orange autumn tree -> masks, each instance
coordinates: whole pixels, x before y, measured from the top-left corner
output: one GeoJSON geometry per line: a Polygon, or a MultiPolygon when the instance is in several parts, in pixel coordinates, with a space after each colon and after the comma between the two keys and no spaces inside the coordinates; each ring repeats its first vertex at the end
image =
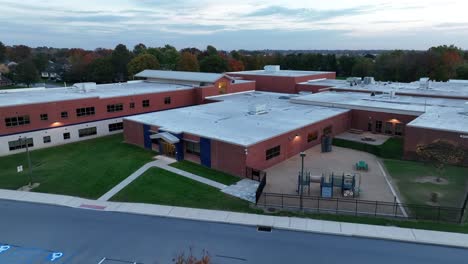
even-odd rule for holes
{"type": "Polygon", "coordinates": [[[455,143],[448,140],[438,139],[431,143],[424,145],[418,145],[416,148],[416,153],[422,158],[426,161],[431,162],[437,170],[438,174],[437,182],[441,180],[439,179],[443,176],[445,167],[447,165],[455,165],[460,163],[465,159],[466,153],[464,149],[459,146],[455,143]]]}

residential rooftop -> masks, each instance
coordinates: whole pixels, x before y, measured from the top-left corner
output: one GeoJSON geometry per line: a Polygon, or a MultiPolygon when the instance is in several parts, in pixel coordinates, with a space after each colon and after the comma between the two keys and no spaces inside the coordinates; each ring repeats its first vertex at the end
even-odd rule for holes
{"type": "Polygon", "coordinates": [[[199,82],[214,83],[226,75],[217,73],[193,72],[177,71],[153,70],[145,70],[135,75],[135,77],[154,79],[173,80],[180,81],[199,82]]]}
{"type": "Polygon", "coordinates": [[[257,91],[210,97],[210,99],[220,101],[213,103],[133,116],[126,119],[159,127],[161,130],[173,133],[188,133],[200,136],[247,147],[254,144],[323,120],[350,111],[346,109],[296,104],[291,103],[289,99],[298,95],[292,95],[257,91]]]}
{"type": "Polygon", "coordinates": [[[87,83],[91,89],[78,88],[83,84],[77,84],[74,86],[63,88],[39,88],[17,89],[0,90],[0,107],[40,103],[55,102],[69,100],[73,100],[89,98],[106,98],[119,97],[143,94],[166,92],[178,90],[193,89],[194,86],[146,81],[131,81],[123,83],[117,83],[96,85],[93,83],[87,83]]]}

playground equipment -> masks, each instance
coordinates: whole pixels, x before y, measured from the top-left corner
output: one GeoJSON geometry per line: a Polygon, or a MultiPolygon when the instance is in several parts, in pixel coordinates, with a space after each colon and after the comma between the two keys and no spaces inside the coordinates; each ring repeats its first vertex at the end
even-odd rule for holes
{"type": "Polygon", "coordinates": [[[336,175],[332,173],[328,175],[323,174],[320,176],[311,176],[310,172],[305,172],[302,178],[300,171],[298,175],[297,193],[300,193],[301,188],[307,187],[309,196],[310,194],[310,183],[320,183],[320,196],[326,198],[332,198],[334,193],[334,188],[336,187],[340,188],[341,193],[343,197],[355,197],[359,196],[361,179],[360,174],[356,173],[344,173],[341,175],[336,175]]]}

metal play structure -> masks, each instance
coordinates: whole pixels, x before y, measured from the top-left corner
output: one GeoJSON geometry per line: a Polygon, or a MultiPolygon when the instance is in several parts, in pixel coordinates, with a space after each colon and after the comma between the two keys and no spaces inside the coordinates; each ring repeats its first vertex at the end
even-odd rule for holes
{"type": "Polygon", "coordinates": [[[298,177],[297,186],[296,192],[300,194],[304,193],[304,188],[307,188],[309,196],[310,194],[310,183],[316,183],[320,184],[320,196],[326,198],[332,198],[334,194],[334,189],[335,187],[339,188],[341,193],[342,197],[350,197],[354,198],[358,197],[360,192],[361,176],[359,173],[342,173],[341,175],[337,175],[332,172],[331,174],[327,175],[323,174],[320,176],[315,176],[310,174],[310,172],[305,171],[303,177],[301,177],[301,172],[298,173],[298,177]]]}

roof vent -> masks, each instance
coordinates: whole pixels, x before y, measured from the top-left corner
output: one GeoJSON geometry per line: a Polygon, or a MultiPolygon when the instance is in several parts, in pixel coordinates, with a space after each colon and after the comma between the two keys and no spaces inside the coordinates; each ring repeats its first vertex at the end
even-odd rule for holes
{"type": "Polygon", "coordinates": [[[279,72],[280,70],[280,65],[266,65],[265,67],[264,65],[264,70],[267,72],[279,72]]]}
{"type": "Polygon", "coordinates": [[[279,96],[278,99],[290,99],[290,97],[288,96],[279,96]]]}
{"type": "Polygon", "coordinates": [[[431,88],[429,86],[430,83],[429,78],[425,77],[424,78],[420,78],[419,83],[419,88],[422,89],[427,89],[431,88]]]}
{"type": "Polygon", "coordinates": [[[367,76],[369,77],[364,77],[363,81],[364,85],[376,84],[375,83],[375,81],[374,77],[371,77],[367,76]]]}
{"type": "Polygon", "coordinates": [[[255,115],[266,114],[267,112],[267,108],[266,104],[254,104],[249,106],[249,114],[251,115],[255,115]]]}

